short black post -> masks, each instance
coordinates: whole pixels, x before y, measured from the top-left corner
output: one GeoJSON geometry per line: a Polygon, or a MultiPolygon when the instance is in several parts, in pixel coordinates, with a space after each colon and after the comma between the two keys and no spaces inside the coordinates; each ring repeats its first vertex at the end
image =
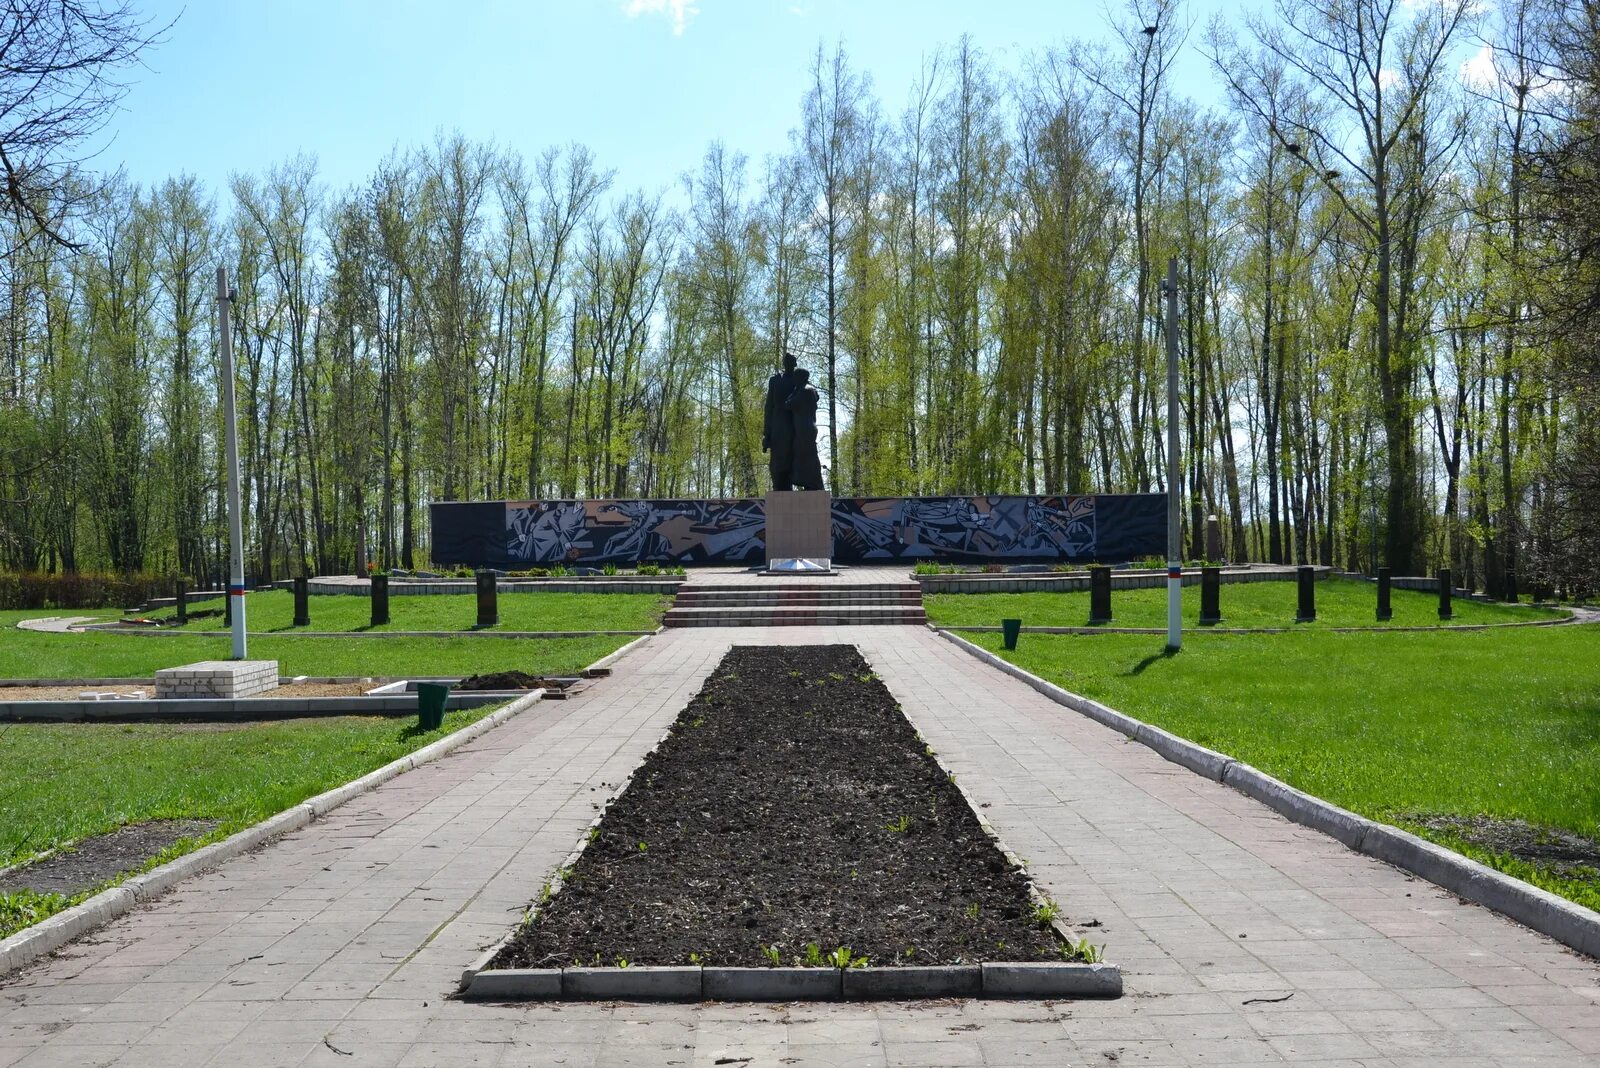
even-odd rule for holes
{"type": "Polygon", "coordinates": [[[477,607],[477,627],[490,627],[497,626],[499,622],[497,600],[497,575],[491,571],[479,571],[476,575],[477,607]]]}
{"type": "Polygon", "coordinates": [[[1020,633],[1021,619],[1001,619],[1004,649],[1009,650],[1016,650],[1018,639],[1020,633]]]}
{"type": "Polygon", "coordinates": [[[387,625],[390,620],[389,604],[388,575],[374,574],[371,578],[371,626],[387,625]]]}
{"type": "Polygon", "coordinates": [[[1207,561],[1214,564],[1220,562],[1222,558],[1222,540],[1219,520],[1216,515],[1208,515],[1205,524],[1205,534],[1206,556],[1207,561]]]}
{"type": "Polygon", "coordinates": [[[1438,570],[1438,615],[1441,620],[1449,620],[1453,619],[1452,596],[1453,577],[1451,568],[1446,568],[1438,570]]]}
{"type": "Polygon", "coordinates": [[[1215,625],[1222,621],[1220,610],[1220,568],[1215,566],[1207,566],[1201,568],[1201,607],[1198,621],[1200,625],[1215,625]]]}
{"type": "Polygon", "coordinates": [[[298,627],[310,626],[308,578],[303,576],[293,578],[294,612],[293,626],[298,627]]]}
{"type": "Polygon", "coordinates": [[[1095,565],[1089,567],[1091,602],[1088,623],[1092,625],[1110,623],[1113,618],[1111,603],[1111,568],[1101,565],[1095,565]]]}
{"type": "Polygon", "coordinates": [[[1313,622],[1316,618],[1315,597],[1315,569],[1311,566],[1301,566],[1297,568],[1298,588],[1298,608],[1295,623],[1313,622]]]}
{"type": "Polygon", "coordinates": [[[234,598],[231,593],[224,586],[224,626],[231,628],[233,617],[233,606],[234,598]]]}
{"type": "Polygon", "coordinates": [[[179,626],[186,624],[188,619],[187,602],[187,583],[180,578],[175,585],[175,597],[176,621],[179,626]]]}
{"type": "Polygon", "coordinates": [[[1391,589],[1391,570],[1387,567],[1378,567],[1377,572],[1377,600],[1376,619],[1380,622],[1386,622],[1392,620],[1391,589]]]}

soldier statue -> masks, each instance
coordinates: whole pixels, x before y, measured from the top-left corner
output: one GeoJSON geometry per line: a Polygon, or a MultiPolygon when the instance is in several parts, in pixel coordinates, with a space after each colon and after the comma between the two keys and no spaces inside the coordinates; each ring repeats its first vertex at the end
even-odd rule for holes
{"type": "Polygon", "coordinates": [[[794,421],[786,405],[798,382],[795,356],[786,352],[782,359],[783,369],[768,379],[763,430],[762,449],[769,453],[769,469],[774,490],[791,490],[794,453],[794,421]]]}

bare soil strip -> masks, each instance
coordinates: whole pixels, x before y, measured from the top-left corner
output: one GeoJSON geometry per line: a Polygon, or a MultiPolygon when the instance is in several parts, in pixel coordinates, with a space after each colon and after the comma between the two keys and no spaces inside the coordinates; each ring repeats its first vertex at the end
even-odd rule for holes
{"type": "Polygon", "coordinates": [[[68,897],[101,885],[113,878],[136,869],[179,840],[206,834],[217,827],[219,821],[212,819],[155,820],[126,826],[114,831],[86,838],[70,848],[0,874],[0,892],[29,890],[40,893],[57,893],[68,897]]]}
{"type": "Polygon", "coordinates": [[[876,967],[1061,960],[1064,946],[1030,901],[1027,876],[1001,853],[855,647],[734,647],[609,809],[562,887],[493,961],[491,968],[696,964],[746,966],[813,964],[844,946],[876,967]]]}

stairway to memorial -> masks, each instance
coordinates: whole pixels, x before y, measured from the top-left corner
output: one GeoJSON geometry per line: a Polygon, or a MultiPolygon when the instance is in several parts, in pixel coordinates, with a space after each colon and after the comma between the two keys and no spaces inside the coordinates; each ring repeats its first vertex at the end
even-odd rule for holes
{"type": "Polygon", "coordinates": [[[746,572],[724,575],[703,572],[694,576],[679,589],[673,606],[662,620],[667,627],[823,625],[919,625],[927,623],[920,586],[901,572],[895,578],[884,574],[852,576],[845,574],[823,577],[756,576],[746,572]]]}

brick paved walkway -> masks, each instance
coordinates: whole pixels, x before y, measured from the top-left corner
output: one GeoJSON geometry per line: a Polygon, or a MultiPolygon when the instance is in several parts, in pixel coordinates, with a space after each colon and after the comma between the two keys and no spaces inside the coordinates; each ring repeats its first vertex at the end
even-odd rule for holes
{"type": "Polygon", "coordinates": [[[1358,855],[1063,709],[922,629],[896,628],[673,631],[654,638],[579,698],[533,709],[441,761],[405,775],[265,850],[229,863],[0,984],[0,1068],[11,1065],[575,1065],[1147,1065],[1486,1066],[1600,1064],[1600,968],[1542,937],[1358,855]],[[1092,934],[1124,968],[1129,995],[1116,1002],[838,1005],[469,1005],[445,999],[464,965],[511,924],[593,815],[592,805],[640,759],[731,643],[858,643],[922,732],[1075,923],[1099,920],[1092,934]]]}

